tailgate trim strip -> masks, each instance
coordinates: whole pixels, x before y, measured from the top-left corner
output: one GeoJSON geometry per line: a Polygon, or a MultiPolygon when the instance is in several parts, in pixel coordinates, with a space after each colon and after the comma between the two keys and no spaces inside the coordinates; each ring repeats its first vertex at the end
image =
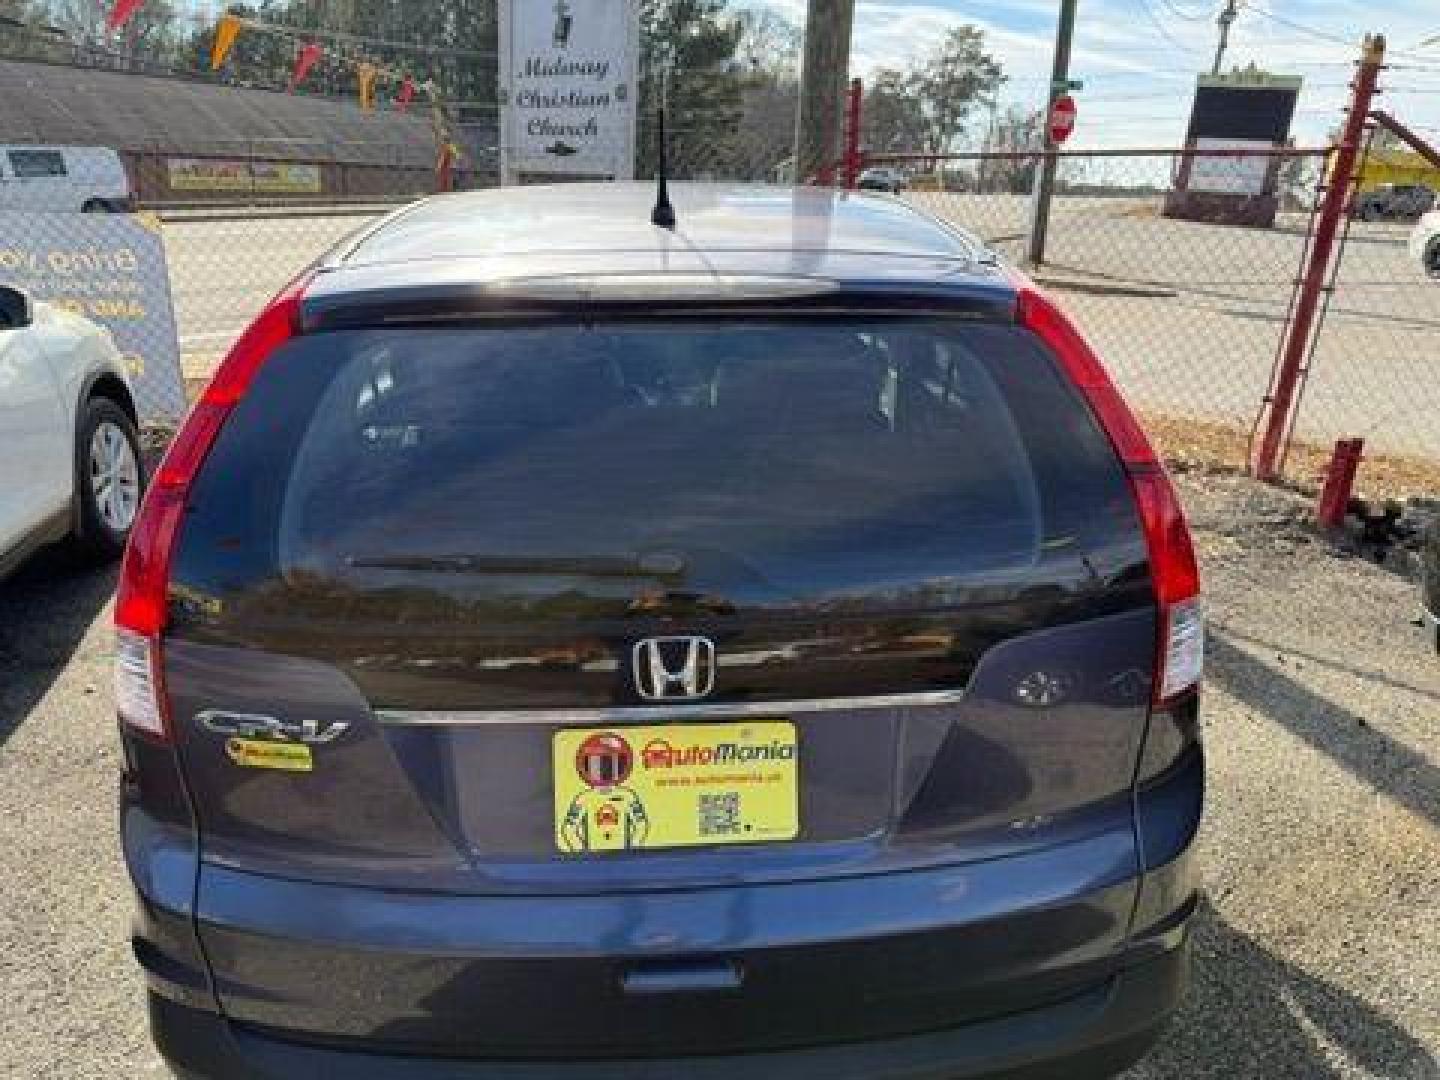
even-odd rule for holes
{"type": "Polygon", "coordinates": [[[964,697],[963,689],[864,696],[748,702],[717,702],[658,704],[654,706],[499,710],[375,710],[375,716],[383,724],[400,726],[565,725],[589,725],[661,719],[683,719],[701,717],[747,717],[789,715],[833,711],[922,707],[958,704],[964,697]]]}

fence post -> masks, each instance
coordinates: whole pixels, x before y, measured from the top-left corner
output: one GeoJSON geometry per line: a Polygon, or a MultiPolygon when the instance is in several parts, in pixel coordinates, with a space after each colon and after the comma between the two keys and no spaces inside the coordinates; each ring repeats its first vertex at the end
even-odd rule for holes
{"type": "Polygon", "coordinates": [[[1317,521],[1324,528],[1339,528],[1343,523],[1352,494],[1356,474],[1363,455],[1363,439],[1338,439],[1334,447],[1317,505],[1317,521]]]}
{"type": "Polygon", "coordinates": [[[1262,404],[1260,441],[1250,464],[1252,475],[1267,482],[1276,479],[1287,432],[1292,426],[1298,386],[1306,360],[1313,347],[1313,333],[1339,231],[1349,209],[1359,148],[1384,56],[1385,40],[1382,34],[1366,37],[1341,139],[1335,153],[1314,228],[1313,242],[1299,286],[1292,317],[1286,328],[1278,367],[1272,383],[1273,388],[1262,404]]]}
{"type": "Polygon", "coordinates": [[[846,116],[843,167],[843,186],[848,190],[854,190],[862,167],[861,128],[863,101],[863,82],[858,76],[849,82],[846,116]]]}

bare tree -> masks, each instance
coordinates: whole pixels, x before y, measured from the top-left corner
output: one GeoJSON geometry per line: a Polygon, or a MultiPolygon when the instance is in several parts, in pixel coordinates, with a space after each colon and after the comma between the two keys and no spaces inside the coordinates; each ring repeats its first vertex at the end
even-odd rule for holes
{"type": "Polygon", "coordinates": [[[1043,148],[1042,125],[1043,117],[1039,111],[1012,104],[997,118],[989,147],[996,156],[986,161],[981,183],[987,190],[1020,193],[1028,191],[1033,183],[1035,158],[1019,156],[1043,148]]]}
{"type": "Polygon", "coordinates": [[[752,72],[767,74],[780,79],[797,77],[803,37],[801,29],[777,10],[766,8],[740,10],[734,18],[739,34],[735,52],[736,59],[752,72]]]}

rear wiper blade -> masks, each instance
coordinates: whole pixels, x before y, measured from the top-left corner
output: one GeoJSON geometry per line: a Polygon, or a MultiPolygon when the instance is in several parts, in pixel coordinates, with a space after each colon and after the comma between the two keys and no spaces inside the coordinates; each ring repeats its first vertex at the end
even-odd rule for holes
{"type": "Polygon", "coordinates": [[[449,556],[409,555],[363,555],[346,557],[347,566],[358,569],[382,569],[437,573],[489,575],[570,575],[596,577],[670,577],[682,575],[685,569],[685,559],[673,553],[655,553],[636,556],[605,557],[601,556],[535,556],[511,557],[459,555],[449,556]]]}

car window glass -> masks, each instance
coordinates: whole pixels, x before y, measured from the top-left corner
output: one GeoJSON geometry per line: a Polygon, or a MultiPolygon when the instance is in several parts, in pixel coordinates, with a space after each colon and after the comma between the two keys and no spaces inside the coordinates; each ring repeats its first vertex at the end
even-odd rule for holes
{"type": "Polygon", "coordinates": [[[655,548],[736,561],[767,580],[839,587],[863,578],[922,576],[969,561],[993,568],[1033,563],[1040,542],[1037,499],[1021,439],[992,381],[960,342],[914,328],[763,327],[754,325],[676,331],[645,327],[543,329],[437,334],[424,342],[380,333],[364,343],[328,391],[296,456],[279,533],[287,571],[352,577],[355,558],[381,554],[626,557],[655,548]],[[406,534],[404,521],[426,520],[424,535],[406,534]]]}
{"type": "Polygon", "coordinates": [[[41,150],[10,150],[8,154],[11,167],[17,178],[35,178],[65,176],[66,172],[63,154],[57,151],[41,150]]]}
{"type": "Polygon", "coordinates": [[[356,330],[299,338],[269,359],[221,435],[198,484],[176,579],[211,593],[251,583],[269,595],[353,596],[387,611],[423,591],[464,602],[510,603],[575,590],[627,597],[643,586],[630,570],[653,558],[676,569],[686,591],[739,603],[904,605],[951,590],[1032,580],[1040,563],[1130,549],[1136,527],[1124,477],[1103,434],[1032,334],[1019,327],[938,318],[824,318],[356,330]]]}

